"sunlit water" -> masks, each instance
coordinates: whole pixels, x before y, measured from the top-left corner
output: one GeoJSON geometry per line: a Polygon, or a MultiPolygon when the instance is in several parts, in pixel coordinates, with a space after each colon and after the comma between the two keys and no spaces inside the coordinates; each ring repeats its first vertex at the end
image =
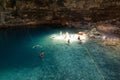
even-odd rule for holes
{"type": "Polygon", "coordinates": [[[62,30],[64,34],[67,30],[70,33],[77,33],[78,29],[77,30],[73,29],[53,29],[49,28],[45,29],[41,28],[12,28],[14,29],[9,29],[1,30],[0,33],[0,80],[120,80],[120,58],[118,57],[113,56],[113,54],[119,54],[119,52],[108,48],[106,47],[88,40],[86,43],[80,44],[78,41],[68,44],[67,41],[60,40],[56,40],[52,38],[51,39],[51,35],[58,34],[62,30]],[[39,57],[39,53],[42,51],[46,52],[45,53],[43,57],[39,57]],[[39,46],[34,48],[35,45],[39,45],[39,46]]]}

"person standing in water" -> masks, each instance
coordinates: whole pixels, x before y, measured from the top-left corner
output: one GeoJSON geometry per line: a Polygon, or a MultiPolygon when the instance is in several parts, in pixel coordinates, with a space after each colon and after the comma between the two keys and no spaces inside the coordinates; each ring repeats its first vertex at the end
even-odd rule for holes
{"type": "Polygon", "coordinates": [[[68,45],[70,43],[70,39],[68,39],[68,45]]]}
{"type": "Polygon", "coordinates": [[[80,40],[80,36],[78,36],[78,40],[80,40]]]}
{"type": "Polygon", "coordinates": [[[81,45],[82,41],[82,39],[81,41],[80,36],[78,36],[78,41],[79,39],[81,45]]]}
{"type": "Polygon", "coordinates": [[[68,32],[66,32],[64,39],[68,39],[70,37],[68,32]]]}
{"type": "Polygon", "coordinates": [[[60,36],[62,36],[62,31],[60,31],[60,36]]]}

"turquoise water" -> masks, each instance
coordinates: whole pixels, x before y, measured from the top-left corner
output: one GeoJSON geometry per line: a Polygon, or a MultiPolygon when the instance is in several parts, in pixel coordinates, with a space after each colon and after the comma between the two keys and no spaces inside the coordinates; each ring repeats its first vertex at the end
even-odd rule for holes
{"type": "Polygon", "coordinates": [[[101,46],[96,43],[89,41],[83,44],[79,44],[78,42],[74,42],[69,44],[65,41],[51,39],[51,35],[55,34],[59,34],[60,31],[74,33],[78,31],[78,28],[77,30],[73,29],[66,29],[40,28],[12,28],[10,29],[0,30],[0,80],[119,80],[120,78],[120,72],[119,66],[120,68],[119,58],[115,61],[111,60],[109,63],[110,58],[105,55],[102,55],[107,52],[107,51],[113,53],[106,48],[101,46]],[[39,57],[39,53],[42,51],[46,52],[42,58],[39,57]],[[36,45],[40,45],[36,48],[32,48],[36,45]]]}

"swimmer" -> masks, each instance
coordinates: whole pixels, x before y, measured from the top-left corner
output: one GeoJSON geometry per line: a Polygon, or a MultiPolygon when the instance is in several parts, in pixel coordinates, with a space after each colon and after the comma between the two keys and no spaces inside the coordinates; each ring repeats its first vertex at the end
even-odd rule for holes
{"type": "Polygon", "coordinates": [[[63,35],[61,30],[60,32],[60,36],[62,36],[63,35]]]}
{"type": "Polygon", "coordinates": [[[82,44],[82,40],[78,40],[81,42],[78,43],[82,44]]]}
{"type": "Polygon", "coordinates": [[[64,39],[66,39],[70,37],[68,32],[66,32],[64,39]]]}
{"type": "Polygon", "coordinates": [[[33,49],[36,48],[40,47],[40,45],[36,45],[32,47],[33,49]]]}
{"type": "Polygon", "coordinates": [[[78,36],[78,40],[80,40],[80,36],[78,36]]]}
{"type": "Polygon", "coordinates": [[[68,39],[68,45],[70,43],[70,39],[68,39]]]}
{"type": "Polygon", "coordinates": [[[54,36],[51,38],[56,38],[54,36]]]}
{"type": "Polygon", "coordinates": [[[39,54],[39,57],[43,57],[45,52],[43,51],[42,50],[39,54]]]}

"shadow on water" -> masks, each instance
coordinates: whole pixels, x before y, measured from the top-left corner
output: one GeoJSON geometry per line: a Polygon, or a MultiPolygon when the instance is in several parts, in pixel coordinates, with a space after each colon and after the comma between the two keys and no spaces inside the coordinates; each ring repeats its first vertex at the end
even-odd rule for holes
{"type": "Polygon", "coordinates": [[[17,73],[20,73],[19,69],[20,70],[26,68],[30,69],[28,68],[34,69],[38,67],[39,69],[40,70],[36,71],[38,76],[37,78],[39,78],[36,80],[42,80],[44,75],[44,77],[47,76],[52,79],[56,77],[55,76],[59,70],[58,66],[59,67],[60,66],[56,60],[54,56],[55,55],[50,53],[53,51],[49,52],[49,47],[44,49],[38,48],[34,49],[32,48],[36,43],[34,39],[37,35],[38,36],[42,37],[50,33],[50,29],[38,28],[12,28],[10,29],[0,31],[1,34],[0,38],[1,42],[0,43],[3,45],[0,45],[1,52],[0,53],[0,70],[12,70],[17,69],[17,73]],[[39,56],[40,51],[41,51],[43,50],[45,51],[45,55],[41,59],[39,56]],[[43,73],[43,74],[41,73],[42,71],[43,73]]]}
{"type": "Polygon", "coordinates": [[[32,32],[30,32],[33,36],[37,35],[35,33],[42,35],[44,34],[44,31],[49,31],[45,29],[43,32],[43,28],[36,28],[38,29],[34,28],[33,29],[31,28],[11,28],[9,29],[1,30],[0,33],[1,33],[0,36],[1,34],[0,39],[1,43],[0,47],[1,51],[0,49],[1,53],[0,51],[0,64],[1,69],[4,68],[6,69],[7,68],[25,67],[32,67],[40,65],[39,63],[40,61],[38,55],[40,53],[36,53],[36,52],[34,49],[33,50],[31,45],[29,45],[32,41],[31,42],[31,37],[29,35],[31,34],[28,34],[27,30],[28,32],[28,30],[32,32]],[[38,62],[36,61],[39,60],[38,62]],[[35,64],[32,64],[33,63],[35,64]]]}

